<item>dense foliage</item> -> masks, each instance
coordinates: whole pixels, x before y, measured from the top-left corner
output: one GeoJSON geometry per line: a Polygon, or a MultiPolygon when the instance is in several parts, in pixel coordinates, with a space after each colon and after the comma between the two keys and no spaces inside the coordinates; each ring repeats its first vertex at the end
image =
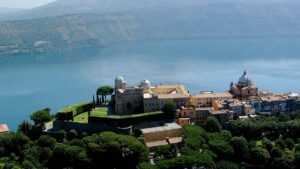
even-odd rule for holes
{"type": "Polygon", "coordinates": [[[53,168],[57,169],[62,168],[72,168],[76,169],[89,168],[99,168],[99,166],[107,166],[104,168],[135,168],[136,165],[140,163],[148,160],[148,151],[143,143],[131,136],[121,135],[109,132],[103,132],[103,133],[79,138],[79,137],[71,139],[64,138],[61,140],[55,138],[47,135],[42,135],[36,140],[31,140],[25,135],[21,133],[11,133],[0,137],[0,163],[4,164],[6,168],[53,168]]]}
{"type": "Polygon", "coordinates": [[[177,109],[174,103],[170,102],[167,102],[162,109],[163,112],[165,113],[167,118],[174,119],[176,117],[176,113],[177,109]]]}
{"type": "Polygon", "coordinates": [[[221,169],[255,168],[278,169],[286,168],[291,169],[296,169],[300,167],[300,139],[296,132],[299,130],[299,112],[295,113],[287,114],[276,117],[269,117],[261,116],[255,119],[238,120],[230,123],[222,127],[216,118],[210,117],[203,126],[187,125],[183,127],[184,140],[182,144],[178,145],[168,145],[157,147],[151,150],[146,147],[140,131],[136,130],[133,136],[121,135],[110,132],[103,132],[98,134],[78,133],[74,130],[68,131],[61,131],[51,136],[42,133],[32,129],[31,125],[26,122],[21,124],[17,133],[10,133],[0,136],[0,168],[14,168],[37,169],[44,168],[57,169],[61,168],[78,169],[84,168],[88,169],[92,169],[101,167],[106,168],[111,168],[166,169],[180,169],[185,168],[189,169],[196,168],[210,169],[214,168],[221,169]]]}
{"type": "Polygon", "coordinates": [[[54,117],[50,114],[50,110],[49,108],[45,108],[45,109],[37,111],[38,112],[33,113],[30,117],[31,120],[34,121],[35,125],[38,126],[43,126],[45,122],[51,121],[50,120],[54,117]]]}
{"type": "Polygon", "coordinates": [[[98,103],[103,103],[107,101],[106,97],[108,96],[106,95],[110,95],[113,94],[114,90],[112,87],[108,86],[102,86],[98,88],[96,92],[97,98],[97,103],[100,104],[98,103]],[[99,97],[97,96],[101,95],[101,99],[99,99],[99,97]]]}

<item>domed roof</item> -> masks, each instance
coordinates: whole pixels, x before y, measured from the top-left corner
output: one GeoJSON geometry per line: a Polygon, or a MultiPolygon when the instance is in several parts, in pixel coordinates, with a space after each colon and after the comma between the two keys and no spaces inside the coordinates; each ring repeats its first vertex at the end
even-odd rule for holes
{"type": "Polygon", "coordinates": [[[246,71],[244,71],[243,75],[240,77],[238,82],[241,83],[252,83],[251,79],[249,78],[246,71]]]}
{"type": "Polygon", "coordinates": [[[116,82],[123,82],[124,80],[125,79],[121,76],[117,76],[115,79],[116,82]]]}
{"type": "Polygon", "coordinates": [[[151,85],[150,81],[148,80],[142,80],[140,84],[141,87],[150,87],[151,85]]]}

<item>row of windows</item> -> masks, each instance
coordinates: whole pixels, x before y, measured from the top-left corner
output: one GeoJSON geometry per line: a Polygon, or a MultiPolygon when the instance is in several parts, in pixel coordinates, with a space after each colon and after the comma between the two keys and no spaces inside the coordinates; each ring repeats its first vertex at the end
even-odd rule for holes
{"type": "Polygon", "coordinates": [[[230,97],[218,97],[214,98],[200,98],[196,99],[199,101],[203,100],[204,101],[219,100],[228,100],[233,98],[230,97]]]}
{"type": "Polygon", "coordinates": [[[154,104],[156,103],[147,103],[149,104],[145,103],[145,106],[156,106],[154,105],[159,106],[159,104],[158,103],[154,104]]]}

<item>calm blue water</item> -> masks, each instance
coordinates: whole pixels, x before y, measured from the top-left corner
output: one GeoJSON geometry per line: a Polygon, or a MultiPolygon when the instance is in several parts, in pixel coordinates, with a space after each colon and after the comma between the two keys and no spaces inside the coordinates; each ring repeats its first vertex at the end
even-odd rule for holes
{"type": "Polygon", "coordinates": [[[184,84],[194,93],[204,90],[226,91],[231,81],[236,82],[246,68],[254,82],[260,89],[278,92],[287,92],[291,91],[300,92],[300,39],[293,38],[275,39],[214,39],[191,40],[152,41],[131,43],[96,49],[87,49],[64,53],[21,56],[0,57],[0,123],[8,123],[11,129],[15,130],[23,120],[28,119],[29,115],[36,110],[48,107],[55,113],[61,107],[83,101],[90,100],[96,88],[101,85],[113,85],[115,75],[121,75],[131,84],[137,84],[143,79],[148,79],[154,84],[180,83],[184,84]]]}

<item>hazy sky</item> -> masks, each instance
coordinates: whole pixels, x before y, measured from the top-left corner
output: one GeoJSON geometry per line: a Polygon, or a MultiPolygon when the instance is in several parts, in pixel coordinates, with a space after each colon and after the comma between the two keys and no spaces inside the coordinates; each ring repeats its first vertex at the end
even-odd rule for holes
{"type": "Polygon", "coordinates": [[[56,1],[54,0],[0,0],[0,7],[18,8],[31,8],[43,5],[53,1],[56,1]]]}

